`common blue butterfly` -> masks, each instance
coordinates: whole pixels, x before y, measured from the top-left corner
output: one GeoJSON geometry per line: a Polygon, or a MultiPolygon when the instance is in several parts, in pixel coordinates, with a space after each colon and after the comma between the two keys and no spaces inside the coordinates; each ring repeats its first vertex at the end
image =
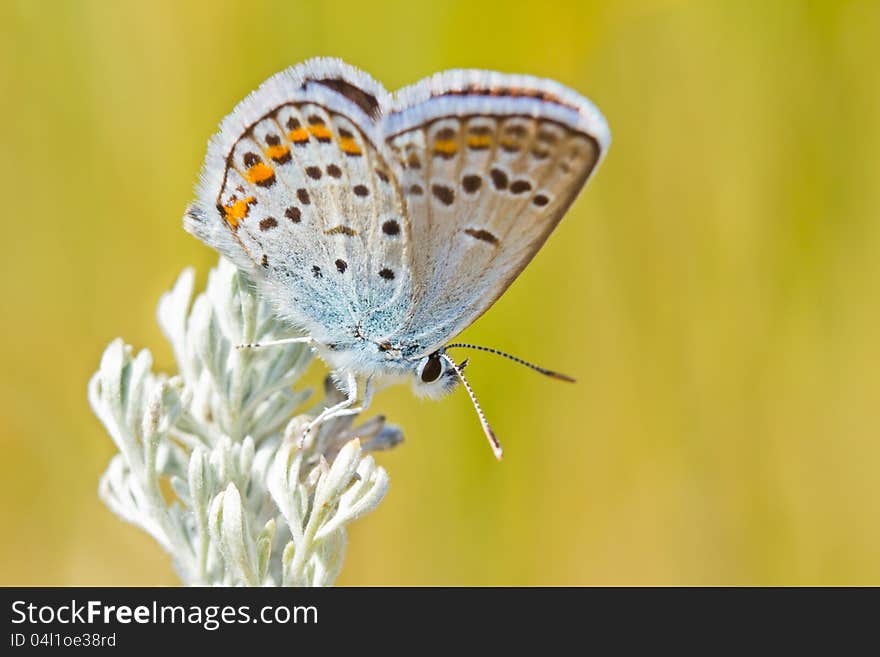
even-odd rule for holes
{"type": "Polygon", "coordinates": [[[462,381],[471,398],[497,458],[502,452],[463,373],[465,361],[458,365],[446,351],[454,347],[473,347],[503,355],[552,377],[569,378],[492,349],[449,343],[498,299],[546,240],[604,156],[611,141],[606,121],[593,103],[555,81],[476,70],[457,70],[436,74],[392,95],[366,73],[336,59],[316,58],[272,76],[228,114],[209,145],[195,202],[186,210],[184,228],[228,258],[252,278],[283,319],[306,335],[273,343],[308,342],[331,368],[347,399],[317,415],[309,429],[330,417],[357,412],[368,405],[377,385],[409,379],[418,393],[438,397],[462,381]]]}

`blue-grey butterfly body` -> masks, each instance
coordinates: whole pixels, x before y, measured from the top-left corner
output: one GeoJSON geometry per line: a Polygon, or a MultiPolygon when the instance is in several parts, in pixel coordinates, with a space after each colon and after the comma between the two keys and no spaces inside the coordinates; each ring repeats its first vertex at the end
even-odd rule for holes
{"type": "Polygon", "coordinates": [[[305,332],[323,360],[333,368],[354,402],[357,386],[368,400],[374,382],[409,378],[422,394],[439,394],[452,387],[461,371],[443,352],[443,347],[495,302],[540,248],[605,154],[611,138],[604,118],[588,100],[553,81],[467,69],[437,74],[391,95],[367,74],[335,59],[314,59],[271,77],[227,115],[209,146],[196,199],[185,215],[186,229],[236,263],[254,279],[282,317],[305,332]]]}

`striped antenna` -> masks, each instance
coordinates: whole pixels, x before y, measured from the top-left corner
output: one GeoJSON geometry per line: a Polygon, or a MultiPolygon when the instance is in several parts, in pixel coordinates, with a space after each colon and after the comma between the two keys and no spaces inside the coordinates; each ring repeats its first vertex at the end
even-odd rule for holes
{"type": "Polygon", "coordinates": [[[452,367],[461,381],[470,397],[490,446],[497,460],[502,460],[503,453],[501,445],[487,421],[479,403],[473,391],[463,373],[463,368],[458,366],[449,356],[441,352],[440,356],[446,360],[452,367]]]}
{"type": "Polygon", "coordinates": [[[575,382],[575,379],[564,374],[549,370],[512,355],[493,348],[463,343],[454,343],[446,346],[445,349],[456,348],[467,348],[486,352],[506,358],[512,361],[527,367],[546,376],[568,382],[575,382]]]}

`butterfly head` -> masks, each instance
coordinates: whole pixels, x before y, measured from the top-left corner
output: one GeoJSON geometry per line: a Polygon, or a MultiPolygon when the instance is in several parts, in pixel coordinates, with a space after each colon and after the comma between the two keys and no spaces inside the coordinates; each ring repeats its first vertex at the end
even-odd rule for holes
{"type": "MultiPolygon", "coordinates": [[[[417,395],[434,399],[442,397],[452,391],[459,382],[459,377],[448,358],[444,356],[443,350],[439,350],[421,358],[415,364],[413,382],[413,388],[417,395]]],[[[459,367],[463,370],[467,363],[466,359],[459,367]]]]}

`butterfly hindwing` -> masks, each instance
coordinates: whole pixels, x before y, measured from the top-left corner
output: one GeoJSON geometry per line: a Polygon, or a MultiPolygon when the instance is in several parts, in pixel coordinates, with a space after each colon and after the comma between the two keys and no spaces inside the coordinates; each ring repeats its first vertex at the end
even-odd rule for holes
{"type": "Polygon", "coordinates": [[[428,348],[443,344],[475,320],[504,292],[548,237],[599,162],[608,143],[608,130],[600,114],[587,100],[554,83],[523,76],[509,76],[478,71],[457,71],[435,76],[400,92],[383,126],[387,143],[394,155],[407,204],[414,247],[411,258],[415,299],[404,332],[428,348]]]}

